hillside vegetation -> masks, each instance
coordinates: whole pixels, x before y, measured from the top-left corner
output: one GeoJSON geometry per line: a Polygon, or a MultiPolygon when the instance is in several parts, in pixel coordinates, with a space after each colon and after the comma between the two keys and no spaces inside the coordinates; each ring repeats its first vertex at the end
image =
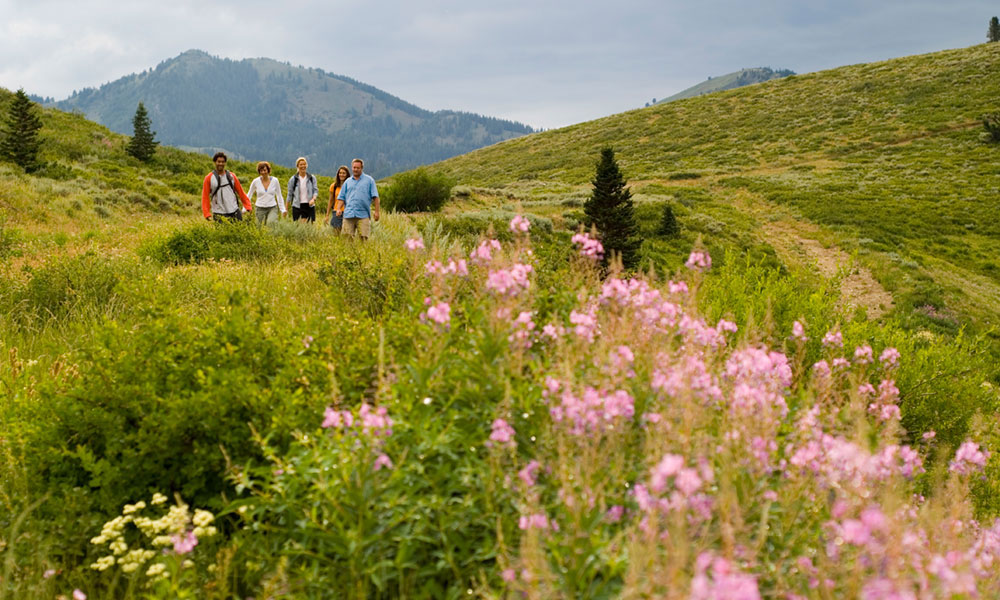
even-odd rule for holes
{"type": "Polygon", "coordinates": [[[133,115],[139,102],[144,102],[160,140],[167,144],[202,149],[221,149],[254,160],[266,159],[293,167],[296,157],[306,155],[318,170],[332,172],[355,157],[363,157],[374,176],[382,176],[459,154],[485,145],[531,132],[530,127],[504,120],[453,111],[430,112],[357,80],[315,69],[294,66],[265,58],[236,61],[214,57],[193,49],[141,73],[129,75],[96,88],[87,88],[53,105],[66,111],[80,111],[115,131],[131,134],[133,115]]]}
{"type": "MultiPolygon", "coordinates": [[[[689,234],[719,232],[740,233],[778,250],[786,264],[815,261],[816,256],[795,256],[805,243],[834,247],[858,259],[895,298],[894,312],[920,326],[954,331],[969,322],[984,330],[997,323],[1000,315],[1000,222],[995,217],[1000,204],[999,147],[980,142],[980,117],[997,109],[995,73],[1000,66],[1000,44],[984,45],[788,77],[745,88],[663,104],[502,143],[439,164],[434,167],[468,185],[485,187],[521,201],[554,218],[574,215],[566,206],[585,195],[599,147],[612,145],[641,202],[671,203],[684,212],[707,213],[713,220],[694,214],[682,222],[689,234]]],[[[653,253],[659,242],[649,241],[646,250],[653,253]]]]}
{"type": "MultiPolygon", "coordinates": [[[[200,181],[210,167],[208,157],[161,147],[148,165],[127,157],[124,138],[80,117],[49,109],[43,112],[43,169],[33,175],[0,163],[0,424],[0,599],[69,597],[144,599],[315,598],[720,598],[996,597],[1000,592],[1000,444],[995,349],[988,339],[904,304],[863,291],[846,302],[841,292],[858,275],[807,259],[868,248],[858,269],[891,284],[892,272],[927,268],[894,263],[886,250],[846,244],[850,228],[814,217],[767,183],[848,180],[851,160],[887,156],[872,144],[835,160],[826,146],[749,167],[736,158],[651,167],[670,151],[608,131],[589,137],[593,123],[505,144],[442,165],[462,182],[441,214],[384,214],[364,245],[335,236],[321,224],[208,224],[198,213],[200,181]],[[605,272],[572,238],[600,145],[613,141],[633,182],[644,241],[642,273],[605,272]],[[655,233],[664,202],[673,206],[683,231],[674,238],[655,233]]],[[[708,96],[598,121],[641,123],[665,144],[658,120],[712,100],[708,96]]],[[[951,140],[950,148],[974,148],[972,129],[928,135],[922,142],[951,140]]],[[[250,163],[230,163],[244,181],[253,175],[250,163]]],[[[991,314],[968,294],[970,315],[991,314]]],[[[941,55],[956,57],[990,53],[975,48],[941,55]]],[[[755,87],[761,92],[794,84],[781,81],[755,87]]],[[[724,156],[709,136],[699,147],[724,156]]]]}

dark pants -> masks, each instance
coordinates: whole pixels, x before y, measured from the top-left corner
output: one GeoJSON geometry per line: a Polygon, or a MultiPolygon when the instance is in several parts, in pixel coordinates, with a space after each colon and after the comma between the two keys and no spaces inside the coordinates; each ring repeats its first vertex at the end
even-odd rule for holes
{"type": "Polygon", "coordinates": [[[293,221],[297,221],[301,219],[304,219],[309,222],[315,222],[315,206],[304,205],[299,207],[292,207],[292,211],[293,221]]]}
{"type": "Polygon", "coordinates": [[[213,213],[213,219],[215,222],[236,221],[242,221],[242,211],[238,210],[232,213],[223,214],[219,213],[213,213]]]}

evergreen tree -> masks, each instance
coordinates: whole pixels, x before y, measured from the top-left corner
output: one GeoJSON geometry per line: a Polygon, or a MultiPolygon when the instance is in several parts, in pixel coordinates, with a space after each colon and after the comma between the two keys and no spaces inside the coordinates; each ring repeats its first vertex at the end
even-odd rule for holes
{"type": "Polygon", "coordinates": [[[983,125],[986,133],[985,137],[986,141],[993,143],[1000,142],[1000,113],[995,113],[991,114],[983,115],[983,125]]]}
{"type": "Polygon", "coordinates": [[[658,233],[663,236],[669,238],[677,236],[680,231],[677,221],[670,205],[671,204],[664,204],[661,221],[658,229],[658,233]]]}
{"type": "Polygon", "coordinates": [[[988,32],[988,42],[996,42],[1000,41],[1000,20],[997,16],[993,16],[991,20],[989,25],[988,32]]]}
{"type": "Polygon", "coordinates": [[[9,109],[8,116],[0,143],[0,158],[11,161],[20,166],[27,172],[31,172],[39,168],[38,155],[41,143],[38,133],[42,126],[42,122],[35,109],[34,104],[21,88],[16,93],[9,109]]]}
{"type": "Polygon", "coordinates": [[[133,121],[134,135],[125,149],[130,155],[142,161],[147,162],[152,158],[159,143],[154,139],[155,133],[150,130],[151,123],[146,110],[142,102],[139,102],[133,121]]]}
{"type": "Polygon", "coordinates": [[[587,225],[596,227],[605,250],[605,262],[614,254],[619,255],[625,269],[633,269],[638,263],[638,250],[641,244],[630,191],[625,185],[625,180],[619,168],[612,148],[604,148],[601,152],[601,158],[597,164],[592,194],[584,206],[587,225]]]}

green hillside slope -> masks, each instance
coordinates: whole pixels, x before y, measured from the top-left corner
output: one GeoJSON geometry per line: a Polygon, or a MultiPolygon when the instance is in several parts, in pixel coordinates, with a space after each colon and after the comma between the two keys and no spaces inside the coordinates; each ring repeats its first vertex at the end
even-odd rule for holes
{"type": "MultiPolygon", "coordinates": [[[[799,254],[804,263],[824,258],[811,251],[838,246],[841,253],[856,254],[895,299],[895,310],[923,326],[955,330],[968,318],[986,328],[1000,317],[1000,247],[998,147],[981,142],[979,117],[997,109],[996,74],[1000,66],[1000,45],[990,44],[788,77],[754,86],[655,106],[509,141],[440,163],[436,168],[471,186],[490,186],[525,202],[547,202],[549,215],[557,216],[584,197],[600,147],[612,145],[642,204],[670,202],[689,214],[685,225],[689,234],[712,234],[705,218],[716,220],[715,230],[738,231],[774,248],[789,263],[799,254]]],[[[657,241],[647,240],[646,251],[655,249],[657,241]]]]}
{"type": "Polygon", "coordinates": [[[704,95],[710,93],[732,89],[783,77],[794,75],[794,71],[786,70],[775,70],[765,67],[747,68],[720,76],[710,77],[706,80],[657,102],[662,103],[704,95]]]}
{"type": "Polygon", "coordinates": [[[378,176],[442,159],[533,131],[522,124],[462,112],[425,110],[378,89],[346,77],[263,58],[232,61],[192,50],[161,63],[154,69],[120,78],[97,89],[89,88],[55,104],[60,109],[78,111],[120,133],[132,133],[131,119],[140,100],[146,105],[161,142],[193,148],[222,148],[253,160],[264,159],[291,165],[298,156],[306,155],[319,170],[330,171],[360,155],[370,164],[368,170],[378,176]]]}

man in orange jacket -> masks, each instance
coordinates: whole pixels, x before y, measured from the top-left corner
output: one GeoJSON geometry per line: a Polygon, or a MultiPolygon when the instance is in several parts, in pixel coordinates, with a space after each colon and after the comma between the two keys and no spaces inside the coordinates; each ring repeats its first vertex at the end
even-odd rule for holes
{"type": "Polygon", "coordinates": [[[219,221],[226,220],[233,221],[242,220],[242,213],[240,205],[248,212],[252,212],[252,205],[235,174],[226,170],[227,158],[226,153],[218,152],[212,157],[216,168],[206,176],[203,183],[202,196],[202,208],[205,219],[219,221]]]}

